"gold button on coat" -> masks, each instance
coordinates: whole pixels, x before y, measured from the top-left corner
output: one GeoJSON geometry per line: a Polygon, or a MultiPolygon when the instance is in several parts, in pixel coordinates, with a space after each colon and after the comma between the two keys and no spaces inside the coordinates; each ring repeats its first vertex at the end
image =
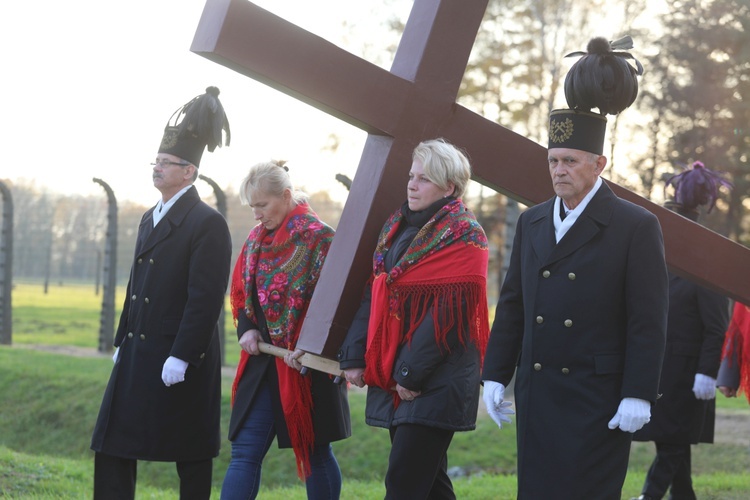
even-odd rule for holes
{"type": "Polygon", "coordinates": [[[150,302],[148,297],[147,296],[144,300],[144,302],[148,304],[150,302]]]}
{"type": "Polygon", "coordinates": [[[200,359],[204,359],[205,357],[205,353],[201,353],[200,358],[200,359]]]}
{"type": "Polygon", "coordinates": [[[569,281],[570,280],[575,280],[576,278],[576,277],[575,273],[572,273],[572,272],[568,274],[569,281]]]}
{"type": "Polygon", "coordinates": [[[137,261],[138,264],[142,263],[142,258],[139,258],[137,261]]]}
{"type": "Polygon", "coordinates": [[[146,338],[145,334],[140,334],[140,336],[139,336],[141,340],[145,340],[146,338]]]}
{"type": "Polygon", "coordinates": [[[569,369],[567,368],[562,368],[562,373],[565,375],[569,374],[569,369]]]}
{"type": "Polygon", "coordinates": [[[543,277],[546,278],[550,277],[551,274],[549,270],[544,270],[542,274],[543,277]]]}
{"type": "Polygon", "coordinates": [[[137,297],[135,294],[131,296],[131,300],[133,300],[133,301],[137,299],[137,297]]]}
{"type": "Polygon", "coordinates": [[[542,365],[539,363],[535,363],[533,366],[535,371],[540,371],[542,369],[542,365]]]}
{"type": "Polygon", "coordinates": [[[543,323],[544,320],[542,316],[537,316],[536,318],[536,322],[539,324],[543,323]]]}
{"type": "Polygon", "coordinates": [[[572,320],[568,319],[567,318],[564,322],[564,325],[567,327],[571,327],[573,324],[572,320]]]}
{"type": "Polygon", "coordinates": [[[153,259],[149,259],[149,263],[152,264],[154,264],[154,260],[153,259]]]}
{"type": "Polygon", "coordinates": [[[133,338],[134,334],[131,332],[130,332],[127,334],[128,338],[133,338]]]}

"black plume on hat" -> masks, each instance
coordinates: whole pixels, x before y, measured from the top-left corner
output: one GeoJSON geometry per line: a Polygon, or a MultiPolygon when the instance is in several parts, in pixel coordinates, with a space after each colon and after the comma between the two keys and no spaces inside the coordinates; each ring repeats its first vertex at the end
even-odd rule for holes
{"type": "Polygon", "coordinates": [[[198,167],[205,147],[212,153],[217,146],[222,147],[222,130],[226,133],[225,145],[230,145],[231,133],[227,117],[223,107],[218,98],[220,92],[217,87],[210,86],[206,89],[206,93],[196,97],[174,112],[167,124],[159,149],[159,153],[171,154],[191,163],[198,167]]]}
{"type": "Polygon", "coordinates": [[[573,52],[564,57],[582,56],[571,68],[566,77],[564,86],[566,98],[569,108],[587,111],[597,107],[602,115],[610,114],[616,115],[631,105],[634,101],[638,92],[637,76],[642,75],[644,67],[628,52],[621,51],[633,48],[633,40],[629,35],[610,43],[602,37],[594,38],[589,41],[586,52],[573,52]],[[631,59],[636,63],[634,68],[626,59],[631,59]]]}
{"type": "Polygon", "coordinates": [[[638,92],[637,76],[643,74],[643,67],[631,54],[620,50],[633,48],[633,41],[629,35],[613,42],[609,42],[603,38],[594,38],[589,41],[586,52],[574,52],[564,56],[582,56],[571,68],[566,76],[564,87],[567,103],[570,109],[553,110],[550,114],[549,133],[549,148],[567,148],[587,151],[598,155],[602,155],[606,128],[606,114],[616,115],[634,102],[638,92]],[[633,59],[636,64],[635,68],[628,63],[626,59],[633,59]],[[592,112],[592,108],[599,108],[599,113],[592,112]]]}

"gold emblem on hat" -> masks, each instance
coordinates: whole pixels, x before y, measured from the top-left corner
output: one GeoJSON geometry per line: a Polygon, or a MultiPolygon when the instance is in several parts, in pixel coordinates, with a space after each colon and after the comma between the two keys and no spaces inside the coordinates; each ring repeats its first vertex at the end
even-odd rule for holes
{"type": "Polygon", "coordinates": [[[168,149],[173,148],[177,143],[177,138],[178,134],[176,126],[175,128],[171,128],[165,131],[162,139],[161,148],[168,149]]]}
{"type": "Polygon", "coordinates": [[[551,142],[557,143],[561,143],[569,139],[573,135],[574,127],[573,121],[566,117],[564,121],[560,121],[552,119],[550,123],[549,137],[551,142]]]}

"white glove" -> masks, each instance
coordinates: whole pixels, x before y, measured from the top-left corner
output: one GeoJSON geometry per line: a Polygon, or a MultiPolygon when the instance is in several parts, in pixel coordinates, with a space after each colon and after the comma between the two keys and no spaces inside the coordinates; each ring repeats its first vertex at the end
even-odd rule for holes
{"type": "Polygon", "coordinates": [[[710,377],[704,374],[696,373],[694,383],[692,390],[694,392],[696,399],[703,400],[710,400],[715,398],[716,388],[716,379],[710,377]]]}
{"type": "Polygon", "coordinates": [[[486,380],[482,383],[484,383],[483,399],[489,416],[493,419],[501,430],[504,423],[512,423],[511,419],[506,415],[512,415],[516,413],[510,407],[513,403],[504,401],[504,395],[505,385],[494,381],[486,380]]]}
{"type": "Polygon", "coordinates": [[[118,347],[117,346],[112,357],[113,362],[116,363],[118,358],[119,349],[119,345],[118,347]]]}
{"type": "Polygon", "coordinates": [[[634,433],[650,421],[650,402],[642,399],[634,398],[624,398],[621,402],[615,415],[608,423],[609,429],[615,429],[619,426],[622,431],[634,433]]]}
{"type": "Polygon", "coordinates": [[[168,357],[163,366],[162,375],[162,379],[165,385],[169,387],[174,384],[176,384],[185,380],[185,374],[188,364],[187,362],[172,356],[168,357]]]}

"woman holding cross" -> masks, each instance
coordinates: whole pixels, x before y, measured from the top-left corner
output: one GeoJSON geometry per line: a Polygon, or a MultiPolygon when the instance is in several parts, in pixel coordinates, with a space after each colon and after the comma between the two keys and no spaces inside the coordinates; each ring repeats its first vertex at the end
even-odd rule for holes
{"type": "Polygon", "coordinates": [[[455,498],[447,469],[447,451],[455,432],[475,429],[479,394],[481,364],[489,332],[486,286],[488,255],[487,239],[480,225],[461,200],[471,175],[470,163],[463,153],[443,140],[431,140],[419,144],[414,151],[407,189],[407,201],[387,221],[381,232],[374,255],[372,279],[339,354],[339,360],[349,382],[360,387],[367,385],[366,423],[389,429],[392,445],[385,482],[387,498],[397,499],[455,498]]]}
{"type": "Polygon", "coordinates": [[[308,377],[300,374],[301,365],[298,359],[304,352],[295,348],[306,311],[333,237],[333,230],[319,219],[300,193],[294,192],[287,168],[282,161],[255,164],[240,186],[240,200],[252,208],[257,225],[251,230],[237,261],[232,279],[230,296],[241,352],[232,394],[233,405],[228,436],[232,444],[232,457],[224,480],[221,496],[224,500],[256,498],[259,489],[262,462],[276,435],[280,448],[294,448],[299,476],[305,479],[308,499],[339,499],[342,475],[329,443],[349,437],[351,430],[346,386],[334,384],[329,375],[314,371],[308,377]],[[263,342],[292,351],[282,359],[261,354],[259,345],[263,342]]]}

